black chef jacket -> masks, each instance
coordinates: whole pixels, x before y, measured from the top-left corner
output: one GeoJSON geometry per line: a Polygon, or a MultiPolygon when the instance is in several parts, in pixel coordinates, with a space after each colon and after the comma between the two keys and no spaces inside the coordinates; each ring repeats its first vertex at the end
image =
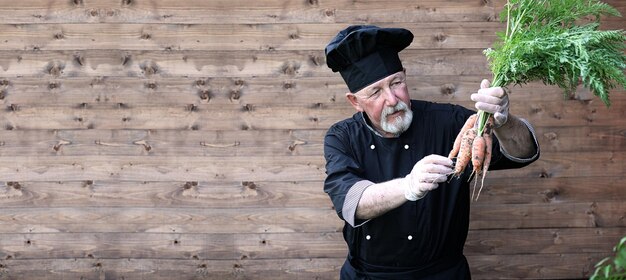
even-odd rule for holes
{"type": "MultiPolygon", "coordinates": [[[[409,202],[378,217],[367,221],[354,220],[355,205],[349,214],[343,212],[347,195],[351,188],[356,185],[368,185],[406,176],[417,162],[427,155],[434,154],[447,156],[457,135],[468,117],[476,112],[457,105],[443,104],[411,100],[413,119],[410,128],[396,138],[384,138],[374,131],[364,113],[357,113],[351,118],[338,122],[329,129],[324,139],[324,149],[327,176],[324,186],[325,192],[329,195],[340,218],[346,221],[342,232],[349,249],[348,258],[342,269],[341,279],[470,279],[468,264],[463,255],[463,249],[469,226],[469,170],[465,172],[461,178],[442,183],[423,198],[414,202],[409,202]]],[[[537,159],[538,153],[532,158],[520,160],[503,154],[496,138],[494,137],[490,170],[522,167],[537,159]]],[[[357,192],[358,199],[365,188],[357,192]]]]}

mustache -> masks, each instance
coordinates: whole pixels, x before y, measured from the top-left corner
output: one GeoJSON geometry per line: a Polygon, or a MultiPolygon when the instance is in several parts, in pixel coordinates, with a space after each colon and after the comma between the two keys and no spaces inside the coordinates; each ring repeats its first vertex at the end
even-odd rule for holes
{"type": "Polygon", "coordinates": [[[397,104],[395,106],[391,107],[385,107],[382,112],[381,115],[382,119],[386,119],[387,116],[392,114],[398,111],[406,111],[409,109],[408,108],[407,104],[402,101],[399,100],[397,104]]]}

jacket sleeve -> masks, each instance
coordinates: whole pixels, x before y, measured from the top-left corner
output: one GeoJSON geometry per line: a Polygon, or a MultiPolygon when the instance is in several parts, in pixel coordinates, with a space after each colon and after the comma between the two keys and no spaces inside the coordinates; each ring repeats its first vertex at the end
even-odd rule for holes
{"type": "Polygon", "coordinates": [[[329,129],[324,139],[324,154],[326,161],[326,172],[327,176],[324,183],[324,191],[328,194],[339,217],[354,227],[360,225],[364,221],[356,221],[355,215],[357,206],[363,191],[374,183],[367,180],[363,179],[363,170],[358,162],[352,147],[349,135],[346,130],[336,125],[329,129]]]}
{"type": "Polygon", "coordinates": [[[518,158],[508,154],[500,146],[497,138],[493,135],[494,143],[492,153],[492,161],[494,164],[490,165],[489,170],[498,170],[520,168],[526,166],[530,164],[538,159],[540,154],[540,150],[537,138],[534,130],[531,124],[525,119],[520,119],[527,127],[533,138],[534,144],[536,149],[536,153],[532,156],[528,158],[518,158]]]}

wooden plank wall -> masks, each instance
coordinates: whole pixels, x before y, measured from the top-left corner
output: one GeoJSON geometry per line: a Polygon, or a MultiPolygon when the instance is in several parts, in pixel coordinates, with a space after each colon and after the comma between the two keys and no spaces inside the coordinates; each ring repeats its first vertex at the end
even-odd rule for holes
{"type": "MultiPolygon", "coordinates": [[[[346,88],[339,76],[326,68],[323,47],[336,33],[351,23],[409,28],[416,35],[413,44],[402,53],[413,98],[470,105],[469,96],[481,79],[490,76],[482,50],[490,45],[503,25],[496,20],[502,0],[371,0],[180,1],[168,0],[0,0],[0,102],[4,107],[0,115],[0,279],[336,279],[346,253],[339,220],[321,186],[324,178],[323,135],[330,125],[353,114],[344,97],[346,88]]],[[[528,118],[535,125],[542,150],[542,159],[525,169],[489,173],[481,199],[472,205],[472,221],[466,251],[475,279],[584,279],[626,231],[625,177],[626,145],[626,96],[624,90],[614,91],[610,109],[584,91],[564,100],[559,90],[537,84],[513,89],[512,113],[528,118]]],[[[624,18],[603,19],[605,28],[624,28],[624,18]]],[[[610,0],[611,4],[626,14],[626,1],[610,0]]]]}

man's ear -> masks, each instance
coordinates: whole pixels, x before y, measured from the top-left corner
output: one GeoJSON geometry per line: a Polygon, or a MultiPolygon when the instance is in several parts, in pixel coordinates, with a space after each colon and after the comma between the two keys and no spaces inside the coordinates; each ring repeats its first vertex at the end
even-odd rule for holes
{"type": "Polygon", "coordinates": [[[349,92],[345,94],[347,99],[350,103],[357,111],[362,112],[364,111],[362,107],[358,102],[357,97],[353,94],[349,92]]]}

